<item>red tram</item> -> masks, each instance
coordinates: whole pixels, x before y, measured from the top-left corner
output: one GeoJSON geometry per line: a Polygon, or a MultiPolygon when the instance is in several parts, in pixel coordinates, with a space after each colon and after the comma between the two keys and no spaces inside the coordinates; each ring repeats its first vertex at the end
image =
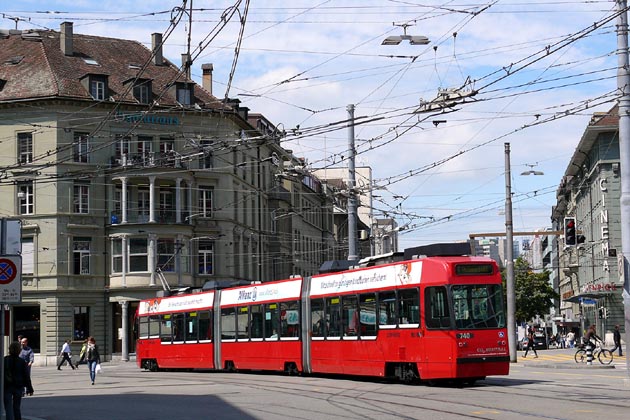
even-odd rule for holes
{"type": "Polygon", "coordinates": [[[455,379],[470,383],[490,375],[505,375],[509,373],[508,341],[501,278],[496,263],[487,257],[439,256],[422,258],[304,278],[298,278],[192,294],[150,299],[142,302],[138,312],[137,362],[139,367],[154,370],[170,368],[233,370],[266,370],[293,373],[315,373],[394,377],[405,381],[422,380],[455,379]]]}

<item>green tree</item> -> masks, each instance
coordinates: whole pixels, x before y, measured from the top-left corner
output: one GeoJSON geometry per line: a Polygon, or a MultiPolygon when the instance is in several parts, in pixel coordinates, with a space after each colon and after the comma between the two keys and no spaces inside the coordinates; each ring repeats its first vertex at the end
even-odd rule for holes
{"type": "MultiPolygon", "coordinates": [[[[537,315],[542,316],[549,313],[550,308],[553,306],[553,300],[560,296],[553,289],[549,281],[549,271],[538,273],[533,272],[528,262],[520,257],[514,261],[515,299],[516,303],[515,318],[517,323],[528,322],[537,315]]],[[[506,280],[506,274],[504,269],[503,274],[504,287],[506,280]]]]}

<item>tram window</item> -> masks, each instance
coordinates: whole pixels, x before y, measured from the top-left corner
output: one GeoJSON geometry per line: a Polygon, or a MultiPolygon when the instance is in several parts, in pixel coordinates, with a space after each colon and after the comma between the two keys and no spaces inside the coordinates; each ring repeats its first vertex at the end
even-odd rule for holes
{"type": "Polygon", "coordinates": [[[240,340],[245,340],[249,339],[248,328],[249,324],[248,315],[248,306],[237,307],[237,338],[240,340]]]}
{"type": "Polygon", "coordinates": [[[335,297],[333,298],[326,298],[326,321],[328,326],[327,337],[339,337],[341,334],[341,306],[339,297],[335,297]]]}
{"type": "Polygon", "coordinates": [[[419,324],[419,290],[414,288],[414,289],[398,290],[399,302],[399,324],[419,324]]]}
{"type": "Polygon", "coordinates": [[[185,337],[185,342],[197,342],[198,338],[198,312],[191,312],[186,314],[185,337]]]}
{"type": "Polygon", "coordinates": [[[299,309],[299,305],[297,301],[292,301],[288,302],[284,302],[280,303],[281,334],[281,337],[299,337],[300,313],[299,309]]]}
{"type": "Polygon", "coordinates": [[[439,286],[441,287],[428,287],[425,291],[425,320],[427,328],[440,329],[449,329],[451,326],[450,315],[447,296],[447,292],[445,287],[439,286]]]}
{"type": "Polygon", "coordinates": [[[395,292],[385,292],[383,293],[379,293],[378,297],[379,313],[379,325],[397,325],[396,318],[396,296],[395,292]]]}
{"type": "Polygon", "coordinates": [[[357,303],[358,301],[357,296],[353,295],[349,295],[342,298],[342,323],[343,331],[345,336],[358,336],[359,319],[359,315],[357,303]]]}
{"type": "Polygon", "coordinates": [[[168,343],[172,342],[172,315],[166,314],[161,317],[160,328],[160,336],[161,342],[168,342],[168,343]]]}
{"type": "Polygon", "coordinates": [[[138,318],[138,334],[139,338],[148,338],[149,336],[149,318],[147,317],[142,317],[138,318]]]}
{"type": "Polygon", "coordinates": [[[462,285],[452,287],[453,299],[455,318],[457,328],[463,329],[480,328],[495,328],[505,326],[503,308],[502,289],[500,285],[462,285]]]}
{"type": "Polygon", "coordinates": [[[199,340],[202,341],[212,340],[213,333],[212,316],[210,311],[200,311],[198,314],[198,322],[199,336],[199,340]]]}
{"type": "Polygon", "coordinates": [[[359,317],[360,325],[359,334],[362,336],[376,336],[376,296],[373,292],[368,294],[361,294],[359,297],[359,304],[360,308],[359,317]]]}
{"type": "Polygon", "coordinates": [[[222,308],[221,311],[221,339],[236,339],[236,308],[222,308]]]}
{"type": "Polygon", "coordinates": [[[250,325],[249,332],[251,338],[263,338],[263,306],[264,305],[260,304],[250,306],[250,325]]]}
{"type": "Polygon", "coordinates": [[[177,313],[173,315],[172,325],[172,329],[173,341],[182,342],[184,341],[184,333],[185,329],[184,324],[184,313],[177,313]]]}
{"type": "Polygon", "coordinates": [[[158,315],[151,315],[149,318],[149,337],[152,338],[156,338],[160,337],[160,331],[161,317],[158,315]]]}
{"type": "Polygon", "coordinates": [[[269,304],[265,304],[265,313],[264,334],[266,340],[277,340],[278,338],[279,309],[279,305],[276,303],[269,304]]]}
{"type": "Polygon", "coordinates": [[[324,299],[311,299],[311,319],[312,325],[311,325],[313,337],[325,337],[325,324],[324,303],[324,299]]]}

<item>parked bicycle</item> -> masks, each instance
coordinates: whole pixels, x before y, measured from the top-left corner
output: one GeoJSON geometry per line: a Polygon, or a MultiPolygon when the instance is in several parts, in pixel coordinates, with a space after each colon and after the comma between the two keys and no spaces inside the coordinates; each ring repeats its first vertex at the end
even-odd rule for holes
{"type": "MultiPolygon", "coordinates": [[[[601,345],[603,343],[598,343],[596,348],[593,351],[593,359],[597,359],[601,364],[608,365],[612,363],[614,357],[612,352],[608,349],[603,348],[601,345]]],[[[579,347],[574,356],[576,363],[587,363],[587,357],[586,346],[582,344],[579,347]]]]}

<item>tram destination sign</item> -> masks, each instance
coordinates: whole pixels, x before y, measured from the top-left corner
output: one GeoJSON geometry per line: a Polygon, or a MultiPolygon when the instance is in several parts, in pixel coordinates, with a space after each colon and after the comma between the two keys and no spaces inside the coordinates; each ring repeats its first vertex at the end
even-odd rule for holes
{"type": "Polygon", "coordinates": [[[21,256],[10,256],[4,255],[0,257],[0,304],[10,304],[21,303],[21,293],[22,289],[21,278],[21,271],[22,263],[21,256]]]}

